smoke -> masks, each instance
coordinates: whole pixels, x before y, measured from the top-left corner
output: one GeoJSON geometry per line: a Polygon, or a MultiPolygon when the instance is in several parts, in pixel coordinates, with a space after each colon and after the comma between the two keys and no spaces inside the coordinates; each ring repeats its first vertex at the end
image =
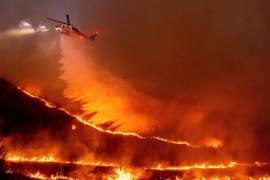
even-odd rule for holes
{"type": "MultiPolygon", "coordinates": [[[[0,37],[1,41],[0,46],[0,77],[10,81],[19,86],[33,93],[34,94],[42,96],[56,103],[68,104],[69,100],[62,96],[62,92],[65,87],[65,83],[58,78],[61,73],[60,70],[60,65],[58,61],[60,54],[58,38],[55,34],[49,32],[50,29],[43,23],[31,23],[27,20],[21,20],[17,26],[12,28],[3,28],[0,32],[0,37]]],[[[74,103],[69,106],[71,108],[77,108],[78,104],[74,103]]]]}
{"type": "MultiPolygon", "coordinates": [[[[0,50],[1,60],[0,75],[13,81],[30,91],[55,100],[62,96],[63,89],[66,98],[82,101],[85,118],[96,124],[113,121],[118,129],[125,131],[136,131],[141,133],[191,141],[195,144],[204,144],[212,146],[222,146],[233,156],[241,156],[246,153],[264,155],[269,153],[269,101],[270,82],[269,45],[270,40],[269,31],[269,2],[244,0],[219,2],[210,0],[204,2],[151,0],[142,2],[138,1],[124,1],[118,2],[98,0],[100,1],[78,1],[67,4],[80,10],[72,16],[83,32],[87,32],[90,23],[99,28],[103,35],[93,44],[85,44],[78,40],[66,38],[59,43],[57,37],[46,33],[38,33],[22,38],[4,38],[0,50]],[[60,69],[59,60],[63,65],[60,69]],[[61,47],[61,58],[59,46],[61,47]]],[[[33,1],[37,12],[43,18],[45,13],[39,11],[41,2],[33,1]]],[[[56,15],[63,4],[59,3],[56,9],[56,15]]],[[[42,1],[42,5],[48,5],[48,1],[42,1]]],[[[30,5],[25,2],[24,11],[30,5]]],[[[31,15],[38,14],[32,11],[31,15]]],[[[59,16],[63,14],[60,10],[59,16]]]]}
{"type": "Polygon", "coordinates": [[[12,38],[24,36],[34,34],[38,32],[46,32],[50,29],[43,25],[39,25],[39,26],[35,28],[33,25],[28,22],[24,20],[23,20],[19,23],[18,27],[7,30],[0,32],[0,39],[7,38],[12,38]]]}
{"type": "Polygon", "coordinates": [[[34,34],[35,30],[34,32],[34,29],[10,29],[12,30],[8,30],[0,33],[0,38],[16,37],[32,34],[34,34]]]}
{"type": "Polygon", "coordinates": [[[150,124],[146,114],[140,113],[136,113],[131,107],[131,103],[137,98],[142,98],[141,94],[131,87],[129,83],[116,77],[109,72],[101,68],[91,57],[88,53],[92,46],[87,42],[62,36],[60,45],[62,52],[62,56],[61,61],[63,73],[60,78],[67,82],[67,87],[64,92],[64,95],[68,98],[82,102],[82,109],[85,113],[81,115],[86,119],[88,118],[90,123],[99,124],[105,127],[108,121],[113,123],[108,123],[108,127],[113,128],[119,127],[119,130],[128,131],[147,132],[150,124]]]}
{"type": "MultiPolygon", "coordinates": [[[[100,4],[93,7],[98,9],[98,17],[94,24],[101,29],[103,36],[92,45],[79,45],[73,42],[63,40],[61,44],[62,52],[63,74],[61,78],[67,82],[67,88],[64,93],[66,97],[72,97],[85,103],[83,109],[88,113],[98,112],[90,120],[99,122],[113,119],[121,125],[119,129],[125,131],[135,131],[140,133],[185,140],[198,144],[225,148],[230,155],[234,157],[251,156],[258,153],[258,149],[266,154],[269,147],[267,138],[270,136],[265,128],[269,121],[268,112],[270,107],[269,100],[269,45],[269,21],[265,18],[268,12],[262,2],[249,1],[227,2],[219,3],[210,0],[205,3],[191,2],[170,2],[160,1],[108,3],[100,4]]],[[[93,10],[90,14],[86,9],[88,4],[86,1],[80,8],[83,15],[93,16],[93,10]]],[[[88,19],[81,19],[82,25],[89,24],[88,19]]]]}

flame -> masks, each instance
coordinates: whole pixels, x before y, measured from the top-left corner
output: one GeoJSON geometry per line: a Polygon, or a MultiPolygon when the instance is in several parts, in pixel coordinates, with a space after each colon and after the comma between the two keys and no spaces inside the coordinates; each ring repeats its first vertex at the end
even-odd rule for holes
{"type": "MultiPolygon", "coordinates": [[[[34,178],[34,179],[55,180],[59,179],[66,180],[78,180],[79,178],[68,177],[63,175],[57,175],[59,174],[47,176],[46,175],[41,173],[38,170],[37,172],[31,173],[26,174],[27,177],[34,178]]],[[[114,177],[108,176],[107,179],[110,180],[131,180],[140,179],[140,177],[139,176],[135,176],[129,172],[126,171],[121,168],[117,168],[115,172],[116,172],[116,176],[114,177]]],[[[214,176],[206,177],[202,176],[204,177],[194,177],[189,179],[198,180],[231,180],[235,179],[234,177],[226,176],[214,176]]],[[[265,176],[251,177],[252,176],[246,177],[244,176],[240,177],[244,179],[255,180],[270,180],[270,176],[266,175],[265,176]]],[[[187,178],[175,177],[176,180],[183,180],[187,178]]]]}
{"type": "Polygon", "coordinates": [[[125,171],[121,168],[117,168],[116,171],[118,177],[115,179],[120,180],[132,180],[133,178],[132,174],[126,171],[125,171]]]}
{"type": "Polygon", "coordinates": [[[115,164],[96,162],[88,162],[83,160],[77,161],[65,161],[58,159],[51,155],[43,156],[31,157],[27,157],[19,155],[12,154],[8,154],[5,160],[11,162],[27,162],[44,163],[54,163],[71,164],[85,165],[94,166],[115,166],[115,164]]]}
{"type": "Polygon", "coordinates": [[[43,174],[42,174],[38,171],[34,173],[31,173],[27,174],[28,177],[36,179],[47,179],[47,177],[43,174]]]}
{"type": "Polygon", "coordinates": [[[142,170],[133,169],[129,169],[120,167],[117,167],[114,169],[115,173],[114,175],[109,175],[107,179],[110,180],[131,180],[140,179],[142,178],[142,174],[141,172],[142,170]]]}
{"type": "Polygon", "coordinates": [[[164,166],[161,164],[160,164],[156,167],[155,167],[151,169],[162,170],[185,170],[202,169],[222,169],[233,168],[238,165],[240,165],[239,163],[235,162],[231,162],[227,164],[219,164],[215,165],[207,164],[196,164],[189,166],[174,166],[176,167],[168,166],[164,166]]]}
{"type": "MultiPolygon", "coordinates": [[[[6,158],[6,161],[13,162],[27,163],[31,162],[36,163],[40,163],[75,164],[85,166],[93,166],[91,167],[100,166],[109,167],[114,168],[114,174],[108,175],[106,179],[111,180],[127,180],[140,179],[144,177],[147,170],[151,170],[166,171],[175,171],[184,172],[188,171],[201,170],[203,172],[202,170],[206,170],[231,169],[235,169],[239,167],[269,167],[270,163],[264,162],[256,162],[248,164],[244,163],[233,162],[216,164],[205,164],[207,163],[201,164],[188,165],[176,166],[168,166],[160,164],[155,167],[130,168],[124,167],[120,167],[114,164],[108,164],[96,162],[89,162],[79,161],[75,162],[61,161],[58,160],[52,156],[37,157],[27,158],[21,156],[11,155],[6,158]]],[[[68,177],[61,174],[55,174],[47,175],[43,174],[38,171],[32,172],[32,171],[27,173],[23,173],[23,175],[33,178],[40,179],[65,179],[70,180],[77,179],[74,177],[68,177]]],[[[224,176],[220,175],[218,176],[211,176],[207,177],[201,176],[196,176],[190,179],[219,179],[236,179],[231,176],[224,176]]],[[[269,175],[249,177],[243,174],[244,175],[239,174],[243,179],[260,180],[270,180],[270,176],[269,175]]],[[[5,172],[10,173],[14,173],[13,169],[9,169],[5,172]]],[[[176,179],[182,179],[182,177],[176,177],[176,179]]]]}
{"type": "Polygon", "coordinates": [[[66,180],[77,180],[77,178],[67,177],[68,176],[58,175],[59,174],[47,176],[44,174],[43,174],[38,171],[37,172],[25,174],[27,175],[25,176],[36,179],[49,180],[59,180],[57,179],[66,180]]]}
{"type": "MultiPolygon", "coordinates": [[[[101,166],[118,167],[115,170],[115,175],[111,176],[108,176],[108,179],[138,179],[139,175],[135,173],[131,170],[127,170],[114,164],[98,162],[87,162],[83,160],[74,162],[62,161],[50,155],[46,156],[28,158],[21,156],[16,155],[12,155],[8,155],[6,159],[7,161],[16,162],[38,162],[55,163],[76,164],[80,165],[101,166]]],[[[25,90],[18,87],[18,89],[30,97],[39,99],[45,105],[50,108],[56,108],[75,118],[77,120],[84,125],[94,128],[99,131],[110,134],[126,136],[131,136],[136,137],[140,139],[154,139],[163,142],[173,144],[184,145],[189,146],[195,148],[199,148],[199,146],[196,146],[184,141],[175,141],[160,137],[145,137],[133,132],[126,132],[114,131],[103,129],[84,120],[81,116],[73,114],[65,109],[57,107],[50,102],[40,97],[34,95],[25,90]]],[[[169,166],[161,164],[154,167],[145,167],[141,169],[145,170],[147,169],[165,171],[171,170],[176,171],[204,170],[227,169],[232,169],[240,166],[245,167],[257,167],[270,166],[270,163],[262,162],[246,163],[232,162],[228,162],[230,163],[210,164],[205,163],[199,164],[189,165],[169,166]]],[[[58,175],[53,175],[47,176],[39,172],[33,172],[35,173],[30,173],[26,176],[41,179],[75,179],[69,177],[58,175]]],[[[217,139],[212,138],[207,139],[205,145],[213,147],[218,148],[222,146],[222,142],[217,139]]],[[[215,176],[211,177],[201,177],[198,179],[233,179],[233,177],[227,176],[215,176]]],[[[270,180],[270,176],[266,175],[265,176],[251,177],[245,177],[245,178],[257,180],[270,180]]],[[[77,127],[74,123],[71,127],[71,129],[76,130],[77,127]]],[[[177,178],[182,180],[182,177],[177,178]]]]}
{"type": "MultiPolygon", "coordinates": [[[[97,162],[92,162],[78,161],[72,162],[66,161],[62,161],[56,158],[51,155],[38,157],[33,157],[29,158],[17,155],[8,155],[6,158],[7,161],[16,162],[31,162],[50,163],[56,163],[73,164],[88,165],[92,165],[97,166],[95,165],[108,166],[117,166],[114,164],[109,164],[97,162]]],[[[264,163],[256,162],[253,164],[242,164],[235,162],[231,162],[227,164],[219,164],[215,165],[207,164],[196,164],[189,166],[177,166],[173,167],[171,166],[167,166],[160,164],[158,166],[154,167],[145,167],[148,168],[158,170],[182,170],[201,169],[220,169],[233,168],[238,165],[247,166],[263,166],[270,165],[270,163],[264,163]]],[[[124,170],[122,169],[118,169],[117,171],[121,172],[124,170]]]]}
{"type": "MultiPolygon", "coordinates": [[[[261,167],[266,166],[270,166],[270,163],[266,162],[257,162],[257,161],[253,163],[241,163],[232,161],[228,163],[212,164],[208,164],[204,163],[200,164],[196,164],[188,166],[167,166],[163,164],[158,164],[157,166],[153,167],[145,167],[145,169],[162,170],[182,170],[203,169],[223,169],[234,168],[237,166],[261,167]]],[[[103,166],[116,166],[116,164],[112,164],[97,162],[87,162],[82,160],[80,161],[72,161],[74,162],[68,161],[62,161],[58,159],[51,155],[43,156],[32,157],[30,158],[18,155],[12,154],[8,154],[6,158],[7,161],[16,162],[32,162],[57,163],[72,164],[89,165],[98,166],[96,165],[103,166]]]]}
{"type": "MultiPolygon", "coordinates": [[[[90,123],[86,120],[81,117],[82,116],[76,115],[63,108],[61,108],[57,107],[50,102],[38,96],[34,95],[31,93],[25,90],[20,87],[17,87],[18,91],[19,90],[30,97],[39,99],[40,101],[44,103],[44,105],[50,108],[55,108],[66,113],[67,114],[73,117],[81,123],[87,126],[89,126],[96,129],[97,130],[106,133],[115,135],[130,136],[136,137],[140,139],[151,139],[160,141],[166,143],[180,145],[184,145],[195,148],[200,148],[200,146],[194,145],[186,141],[180,141],[172,140],[160,137],[155,136],[151,137],[145,137],[133,132],[129,132],[113,131],[107,129],[103,129],[95,125],[90,123]]],[[[73,130],[73,127],[72,128],[73,130]]]]}
{"type": "MultiPolygon", "coordinates": [[[[16,155],[12,155],[14,154],[10,155],[8,154],[6,158],[7,161],[18,162],[57,162],[57,159],[50,155],[46,156],[36,157],[27,158],[22,156],[16,155]]],[[[60,162],[59,160],[58,162],[60,162]]]]}
{"type": "MultiPolygon", "coordinates": [[[[270,163],[266,162],[257,162],[257,161],[253,163],[241,163],[232,161],[228,163],[212,164],[206,164],[206,163],[183,166],[167,166],[163,164],[158,164],[157,166],[153,167],[144,167],[145,169],[162,170],[182,170],[203,169],[223,169],[234,168],[237,166],[255,167],[259,167],[270,166],[270,163]]],[[[74,162],[68,161],[62,161],[58,159],[51,155],[43,156],[32,157],[30,158],[18,155],[11,154],[8,154],[6,158],[7,161],[14,162],[32,162],[49,163],[53,163],[74,164],[84,165],[99,166],[109,166],[113,167],[118,165],[114,164],[104,163],[98,162],[87,162],[82,160],[80,161],[72,161],[74,162]]],[[[124,170],[120,168],[116,171],[124,170]]]]}
{"type": "MultiPolygon", "coordinates": [[[[35,179],[48,180],[59,180],[57,179],[66,180],[78,180],[77,178],[69,177],[62,175],[58,174],[58,173],[55,175],[52,174],[48,176],[44,174],[39,172],[40,171],[35,171],[37,172],[21,173],[21,174],[27,177],[35,179]]],[[[12,174],[15,173],[11,170],[7,170],[6,173],[8,174],[12,174]]]]}
{"type": "Polygon", "coordinates": [[[219,148],[223,146],[223,142],[220,140],[216,138],[208,138],[204,141],[206,142],[204,143],[206,147],[219,148]]]}

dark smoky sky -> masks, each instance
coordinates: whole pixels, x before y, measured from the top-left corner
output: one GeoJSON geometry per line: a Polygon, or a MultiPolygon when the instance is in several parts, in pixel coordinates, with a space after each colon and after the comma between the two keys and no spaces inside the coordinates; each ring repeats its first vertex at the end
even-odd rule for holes
{"type": "MultiPolygon", "coordinates": [[[[150,0],[145,1],[137,0],[128,1],[124,0],[113,1],[109,0],[94,0],[88,1],[78,0],[54,1],[38,0],[2,0],[0,5],[0,28],[4,29],[16,25],[20,19],[27,19],[34,23],[42,23],[46,22],[44,17],[49,16],[64,19],[66,13],[71,14],[72,23],[87,33],[96,28],[101,32],[102,36],[94,45],[95,50],[93,55],[98,62],[116,74],[128,80],[138,88],[151,93],[158,93],[169,95],[183,91],[198,91],[207,84],[212,84],[219,81],[229,75],[233,75],[243,69],[251,67],[258,68],[266,68],[268,64],[270,35],[269,1],[265,0],[257,1],[248,0],[222,1],[206,0],[208,1],[150,0]]],[[[37,43],[42,45],[58,39],[52,34],[22,42],[22,44],[37,43]]],[[[5,44],[1,43],[0,45],[11,50],[11,54],[16,54],[16,42],[23,40],[9,39],[5,44]]],[[[56,65],[47,61],[42,62],[48,74],[56,69],[56,65]]],[[[30,47],[19,44],[19,51],[30,47]]],[[[19,65],[15,62],[10,68],[19,65]]],[[[22,62],[24,57],[20,56],[22,62]]]]}
{"type": "MultiPolygon", "coordinates": [[[[72,23],[86,33],[90,33],[92,29],[98,29],[102,36],[90,46],[93,46],[92,55],[99,65],[113,74],[126,80],[136,89],[148,96],[154,97],[166,103],[173,101],[178,106],[175,100],[179,100],[179,107],[183,106],[183,114],[193,108],[193,104],[205,106],[205,115],[203,123],[190,127],[184,122],[180,131],[191,132],[185,136],[193,136],[194,131],[199,131],[203,128],[207,129],[209,124],[215,124],[206,132],[224,139],[229,138],[217,131],[232,131],[235,127],[238,131],[245,124],[246,128],[252,127],[255,134],[268,123],[269,117],[270,64],[269,60],[270,54],[270,0],[229,0],[225,1],[203,0],[192,1],[168,0],[69,0],[64,1],[42,0],[0,0],[0,29],[4,30],[14,26],[22,19],[27,19],[34,23],[48,23],[43,18],[49,16],[64,20],[65,14],[70,13],[72,23]],[[259,115],[263,120],[255,124],[259,115]]],[[[57,33],[50,33],[15,39],[6,39],[0,41],[1,53],[0,70],[5,72],[4,75],[19,82],[24,81],[44,84],[44,89],[61,94],[66,84],[58,78],[61,73],[58,61],[60,56],[57,33]],[[44,46],[53,48],[44,51],[44,46]]],[[[158,118],[164,118],[166,113],[170,113],[167,118],[172,119],[176,118],[174,113],[178,111],[174,107],[165,110],[169,112],[153,113],[158,118]]],[[[167,129],[174,129],[177,125],[174,119],[165,124],[167,129]]],[[[145,108],[145,112],[152,113],[151,109],[145,108]]]]}

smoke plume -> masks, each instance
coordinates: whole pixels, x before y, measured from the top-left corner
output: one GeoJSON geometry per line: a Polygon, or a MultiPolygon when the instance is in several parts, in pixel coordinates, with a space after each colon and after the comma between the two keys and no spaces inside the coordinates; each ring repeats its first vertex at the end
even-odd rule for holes
{"type": "Polygon", "coordinates": [[[0,39],[7,38],[12,38],[29,35],[40,32],[47,32],[49,29],[44,25],[39,25],[37,28],[33,27],[33,25],[26,21],[22,20],[19,24],[17,28],[14,28],[0,32],[0,39]]]}

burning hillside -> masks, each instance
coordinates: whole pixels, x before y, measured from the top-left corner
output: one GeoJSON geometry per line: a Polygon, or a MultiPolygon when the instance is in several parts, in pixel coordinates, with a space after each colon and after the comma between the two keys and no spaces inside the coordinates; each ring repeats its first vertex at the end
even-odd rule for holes
{"type": "Polygon", "coordinates": [[[238,159],[233,159],[226,155],[225,149],[221,148],[210,148],[194,146],[186,142],[176,142],[157,137],[144,137],[134,133],[127,133],[115,132],[108,130],[104,130],[88,123],[78,116],[74,115],[59,107],[54,106],[45,100],[34,96],[16,87],[4,80],[0,80],[0,103],[1,131],[1,142],[3,146],[7,148],[6,160],[3,164],[5,172],[12,174],[21,174],[29,178],[58,179],[76,178],[85,179],[101,177],[110,179],[117,179],[124,172],[123,176],[132,179],[148,178],[147,179],[163,178],[202,177],[228,177],[238,175],[259,177],[267,175],[269,164],[255,163],[237,163],[238,159]]]}
{"type": "Polygon", "coordinates": [[[1,129],[3,142],[8,148],[10,153],[13,152],[13,155],[29,157],[28,158],[44,156],[52,156],[61,161],[78,161],[83,160],[87,162],[99,161],[109,163],[136,166],[152,166],[160,164],[162,162],[169,165],[175,165],[184,162],[188,163],[208,161],[213,160],[213,152],[219,160],[219,151],[211,148],[201,148],[183,143],[172,142],[154,137],[143,137],[133,133],[120,133],[100,129],[83,122],[79,117],[73,116],[61,109],[51,107],[39,99],[30,96],[1,79],[1,129]],[[191,157],[187,162],[186,157],[191,157]]]}

